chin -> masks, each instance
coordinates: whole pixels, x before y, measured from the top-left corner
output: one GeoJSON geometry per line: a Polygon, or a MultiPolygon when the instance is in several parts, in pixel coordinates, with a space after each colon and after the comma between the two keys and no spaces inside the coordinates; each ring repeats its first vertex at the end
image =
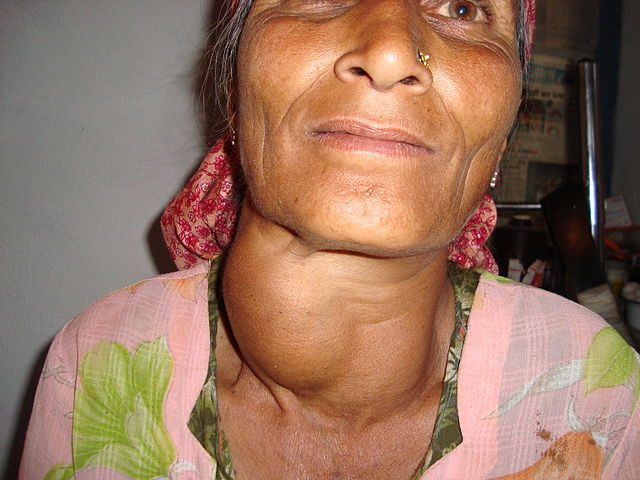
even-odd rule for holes
{"type": "Polygon", "coordinates": [[[379,257],[402,257],[430,253],[447,246],[455,236],[459,228],[447,206],[456,202],[449,198],[434,202],[429,195],[425,195],[426,187],[410,188],[410,182],[403,177],[403,182],[322,182],[292,182],[288,184],[304,187],[277,191],[258,184],[258,188],[250,188],[252,204],[257,214],[269,222],[284,228],[313,250],[338,251],[350,252],[379,257]]]}
{"type": "Polygon", "coordinates": [[[390,258],[406,257],[431,253],[446,247],[455,234],[446,232],[441,226],[434,225],[432,229],[421,223],[422,218],[412,221],[407,221],[407,216],[398,216],[391,220],[386,216],[346,216],[324,215],[313,217],[306,217],[303,221],[288,225],[304,242],[314,249],[319,250],[342,251],[375,257],[390,258]],[[398,221],[397,218],[405,218],[405,221],[398,221]]]}

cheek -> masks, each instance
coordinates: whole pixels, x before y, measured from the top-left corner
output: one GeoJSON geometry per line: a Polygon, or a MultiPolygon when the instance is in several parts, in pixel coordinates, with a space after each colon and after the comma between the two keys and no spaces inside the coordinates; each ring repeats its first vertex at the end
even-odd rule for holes
{"type": "Polygon", "coordinates": [[[247,103],[243,97],[247,96],[271,115],[282,114],[297,93],[304,89],[308,76],[304,72],[310,70],[314,57],[308,52],[313,39],[294,28],[295,24],[292,20],[285,18],[268,19],[257,25],[248,26],[245,30],[249,32],[242,37],[238,53],[238,66],[237,73],[238,91],[243,92],[239,102],[247,103]]]}
{"type": "Polygon", "coordinates": [[[494,63],[480,66],[473,70],[473,77],[467,74],[459,76],[459,93],[455,101],[456,115],[461,125],[468,146],[479,148],[486,146],[496,148],[500,146],[508,134],[513,124],[519,103],[520,93],[520,87],[511,70],[504,65],[494,63]]]}
{"type": "Polygon", "coordinates": [[[458,56],[449,63],[444,73],[447,81],[442,90],[449,113],[458,129],[465,158],[463,162],[468,170],[463,180],[481,183],[484,189],[501,156],[507,136],[512,127],[520,101],[521,87],[519,67],[514,66],[514,60],[492,52],[484,51],[484,55],[479,52],[471,52],[467,55],[458,56]]]}
{"type": "Polygon", "coordinates": [[[434,86],[440,92],[449,108],[451,114],[455,116],[463,128],[465,137],[470,144],[477,143],[492,136],[507,136],[520,103],[521,89],[521,73],[518,57],[514,49],[513,54],[509,54],[504,48],[490,45],[472,45],[456,42],[446,46],[442,51],[443,61],[437,65],[434,76],[437,80],[434,86]]]}
{"type": "Polygon", "coordinates": [[[491,177],[497,166],[502,154],[505,141],[514,121],[517,112],[521,91],[519,64],[514,64],[514,60],[491,51],[469,48],[466,54],[454,56],[443,68],[441,73],[445,80],[440,90],[450,116],[458,131],[462,158],[452,168],[451,175],[455,178],[453,191],[458,198],[457,202],[461,219],[475,208],[488,188],[491,177]]]}
{"type": "Polygon", "coordinates": [[[242,158],[250,169],[257,170],[262,168],[260,158],[268,158],[274,138],[282,138],[282,122],[293,102],[305,87],[305,76],[300,74],[305,57],[298,48],[291,48],[291,45],[304,44],[298,36],[279,19],[267,19],[244,29],[247,33],[242,37],[238,52],[236,90],[242,94],[237,96],[236,115],[242,158]]]}

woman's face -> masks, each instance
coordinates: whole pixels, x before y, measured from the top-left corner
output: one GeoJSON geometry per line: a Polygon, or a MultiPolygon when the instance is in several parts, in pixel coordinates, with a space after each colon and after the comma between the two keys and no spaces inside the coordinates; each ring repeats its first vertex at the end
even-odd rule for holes
{"type": "Polygon", "coordinates": [[[480,201],[497,166],[520,100],[521,74],[515,35],[515,9],[512,0],[255,0],[239,45],[237,68],[237,119],[238,141],[250,196],[256,211],[269,220],[288,228],[316,248],[358,251],[383,256],[419,254],[448,244],[480,201]],[[427,68],[418,62],[417,51],[431,55],[427,68]]]}

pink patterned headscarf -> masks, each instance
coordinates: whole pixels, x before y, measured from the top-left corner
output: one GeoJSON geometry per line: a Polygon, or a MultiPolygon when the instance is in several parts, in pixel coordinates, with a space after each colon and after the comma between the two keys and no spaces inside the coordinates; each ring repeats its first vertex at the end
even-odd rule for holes
{"type": "MultiPolygon", "coordinates": [[[[234,184],[230,160],[228,135],[218,140],[205,157],[199,168],[183,189],[171,202],[162,214],[161,225],[164,239],[173,260],[179,269],[187,269],[202,261],[215,258],[225,251],[232,239],[238,211],[238,193],[234,184]]],[[[449,259],[465,268],[480,268],[497,273],[497,264],[485,243],[495,227],[497,214],[495,205],[490,195],[486,194],[480,204],[459,233],[449,246],[448,253],[449,259]]],[[[535,19],[535,0],[524,0],[524,10],[526,31],[525,60],[530,59],[535,19]]],[[[232,9],[236,6],[238,0],[233,0],[232,9]]]]}

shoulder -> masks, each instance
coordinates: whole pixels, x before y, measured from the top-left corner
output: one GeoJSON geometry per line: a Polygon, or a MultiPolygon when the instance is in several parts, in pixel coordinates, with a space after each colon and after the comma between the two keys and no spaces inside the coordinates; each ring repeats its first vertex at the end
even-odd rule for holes
{"type": "Polygon", "coordinates": [[[172,371],[184,365],[200,363],[206,367],[209,348],[208,292],[208,262],[191,269],[152,277],[107,294],[96,301],[68,323],[55,337],[49,352],[46,368],[56,368],[60,366],[77,380],[77,376],[91,358],[98,359],[106,364],[115,361],[130,362],[139,351],[166,356],[172,371]]]}
{"type": "Polygon", "coordinates": [[[66,325],[57,336],[54,343],[70,347],[72,342],[78,350],[84,350],[99,341],[118,342],[130,348],[145,341],[153,340],[161,336],[168,336],[175,328],[188,329],[207,321],[207,277],[209,262],[190,269],[152,277],[107,294],[90,305],[66,325]]]}
{"type": "Polygon", "coordinates": [[[170,459],[175,449],[171,439],[189,438],[184,428],[206,375],[209,353],[209,330],[207,310],[207,263],[188,270],[150,278],[111,293],[99,299],[66,325],[56,336],[50,348],[40,380],[25,444],[20,478],[61,478],[83,465],[79,459],[87,460],[86,454],[95,447],[95,438],[100,438],[107,448],[115,448],[124,437],[134,448],[127,455],[139,455],[140,465],[158,461],[162,456],[149,457],[143,447],[146,441],[135,428],[129,429],[132,412],[144,412],[145,422],[158,432],[154,439],[156,450],[162,450],[163,459],[170,459]]]}
{"type": "MultiPolygon", "coordinates": [[[[612,326],[599,316],[588,309],[563,297],[541,289],[506,280],[490,274],[483,274],[478,287],[470,330],[473,331],[473,322],[483,326],[474,332],[479,336],[490,335],[500,339],[501,350],[504,354],[505,369],[512,371],[526,371],[528,375],[552,370],[558,366],[572,365],[579,369],[583,388],[588,390],[593,386],[590,382],[614,387],[624,385],[633,388],[636,371],[640,385],[640,363],[638,355],[612,326]]],[[[619,391],[609,390],[610,395],[619,394],[627,398],[628,388],[619,391]]]]}
{"type": "Polygon", "coordinates": [[[631,453],[639,446],[637,405],[640,392],[640,357],[609,324],[584,307],[549,292],[505,280],[489,274],[482,274],[469,321],[469,334],[465,343],[460,370],[459,400],[461,425],[467,426],[465,439],[469,449],[491,437],[496,461],[488,478],[499,477],[539,465],[541,458],[555,465],[557,451],[566,450],[572,468],[578,468],[580,458],[590,458],[589,468],[602,472],[604,479],[615,472],[628,471],[635,464],[631,453]]]}
{"type": "Polygon", "coordinates": [[[605,320],[588,309],[570,300],[542,289],[529,286],[487,273],[482,273],[478,289],[479,302],[485,307],[480,309],[484,315],[491,315],[495,317],[496,324],[509,329],[512,335],[536,339],[546,338],[551,341],[562,337],[563,351],[573,351],[574,355],[582,356],[597,332],[610,326],[605,320]]]}

